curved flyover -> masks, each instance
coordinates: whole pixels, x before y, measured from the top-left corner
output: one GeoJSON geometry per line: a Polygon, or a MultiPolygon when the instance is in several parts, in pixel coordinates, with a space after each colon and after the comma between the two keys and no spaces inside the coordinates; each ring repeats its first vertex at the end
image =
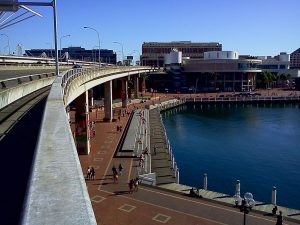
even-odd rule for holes
{"type": "Polygon", "coordinates": [[[40,134],[35,154],[31,177],[29,183],[28,192],[21,224],[96,224],[95,218],[82,171],[66,113],[66,106],[75,98],[90,88],[107,81],[133,74],[143,73],[151,71],[149,67],[109,67],[100,69],[81,69],[68,71],[61,74],[62,76],[57,77],[53,83],[47,101],[41,126],[40,134]]]}

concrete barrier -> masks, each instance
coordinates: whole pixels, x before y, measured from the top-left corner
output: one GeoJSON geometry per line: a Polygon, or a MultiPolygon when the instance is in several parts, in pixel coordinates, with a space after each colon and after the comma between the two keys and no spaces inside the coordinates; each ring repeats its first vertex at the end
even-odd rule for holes
{"type": "Polygon", "coordinates": [[[51,85],[55,79],[55,77],[54,77],[43,78],[45,79],[35,80],[27,83],[21,84],[15,87],[7,89],[2,89],[0,92],[0,109],[1,109],[15,101],[35,91],[47,86],[51,85]]]}
{"type": "Polygon", "coordinates": [[[35,153],[27,198],[25,202],[22,220],[22,224],[30,225],[51,224],[76,224],[80,225],[85,224],[96,224],[96,220],[93,211],[90,199],[88,194],[77,151],[73,139],[65,109],[63,102],[61,82],[63,78],[57,77],[52,86],[46,105],[40,130],[40,134],[35,153]]]}

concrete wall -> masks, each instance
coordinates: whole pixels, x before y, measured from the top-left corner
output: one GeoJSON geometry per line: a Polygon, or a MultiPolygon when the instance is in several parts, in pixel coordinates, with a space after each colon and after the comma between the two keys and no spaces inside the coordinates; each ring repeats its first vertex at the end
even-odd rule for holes
{"type": "Polygon", "coordinates": [[[62,96],[61,77],[57,77],[53,84],[47,101],[41,126],[40,134],[35,154],[33,168],[29,184],[29,188],[26,201],[24,208],[24,214],[22,220],[22,224],[31,225],[50,224],[76,224],[80,225],[85,224],[96,224],[95,218],[82,172],[76,148],[73,139],[65,109],[62,96]]]}
{"type": "Polygon", "coordinates": [[[18,86],[12,88],[0,90],[0,109],[25,96],[37,90],[47,86],[51,85],[55,79],[55,77],[48,77],[50,78],[46,78],[18,85],[18,86]]]}

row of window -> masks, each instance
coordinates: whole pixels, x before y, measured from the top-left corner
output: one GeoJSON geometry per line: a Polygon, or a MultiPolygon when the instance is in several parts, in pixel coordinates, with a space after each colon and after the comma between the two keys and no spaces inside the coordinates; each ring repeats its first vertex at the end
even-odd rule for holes
{"type": "MultiPolygon", "coordinates": [[[[211,47],[203,48],[196,47],[192,48],[176,48],[184,54],[187,53],[203,53],[209,51],[220,51],[222,50],[221,47],[211,47]]],[[[142,52],[143,54],[152,53],[163,54],[167,54],[171,52],[172,48],[142,48],[142,52]]]]}

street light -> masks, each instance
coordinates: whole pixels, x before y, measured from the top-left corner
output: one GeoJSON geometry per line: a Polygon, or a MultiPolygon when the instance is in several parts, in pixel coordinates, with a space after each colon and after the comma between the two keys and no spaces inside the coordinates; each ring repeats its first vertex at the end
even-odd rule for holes
{"type": "Polygon", "coordinates": [[[234,197],[236,205],[240,208],[240,211],[244,213],[244,223],[242,224],[246,225],[246,214],[248,214],[251,210],[252,208],[255,204],[255,199],[254,201],[252,193],[248,192],[246,192],[243,199],[239,196],[241,195],[236,194],[234,197]]]}
{"type": "Polygon", "coordinates": [[[124,61],[124,57],[123,44],[119,42],[113,42],[113,43],[121,45],[122,55],[122,64],[124,61]]]}
{"type": "Polygon", "coordinates": [[[98,48],[99,46],[98,51],[99,63],[99,67],[101,67],[101,63],[100,50],[100,38],[99,33],[96,29],[89,27],[85,26],[84,28],[86,29],[90,29],[96,32],[97,33],[98,43],[98,48]]]}
{"type": "Polygon", "coordinates": [[[6,36],[8,40],[8,45],[7,45],[9,49],[9,56],[10,54],[10,43],[8,35],[4,34],[1,34],[1,36],[6,36]]]}
{"type": "MultiPolygon", "coordinates": [[[[60,59],[62,56],[62,45],[61,42],[62,44],[62,39],[68,37],[72,36],[68,34],[69,35],[65,35],[61,37],[60,38],[60,59]]],[[[62,59],[61,58],[61,60],[62,60],[62,59]]]]}
{"type": "Polygon", "coordinates": [[[133,52],[138,53],[139,57],[139,60],[141,66],[141,62],[140,55],[141,57],[140,51],[136,50],[133,50],[133,52]]]}
{"type": "Polygon", "coordinates": [[[97,45],[93,47],[92,50],[92,61],[95,62],[96,62],[96,51],[94,55],[94,49],[99,48],[99,46],[97,45]]]}

